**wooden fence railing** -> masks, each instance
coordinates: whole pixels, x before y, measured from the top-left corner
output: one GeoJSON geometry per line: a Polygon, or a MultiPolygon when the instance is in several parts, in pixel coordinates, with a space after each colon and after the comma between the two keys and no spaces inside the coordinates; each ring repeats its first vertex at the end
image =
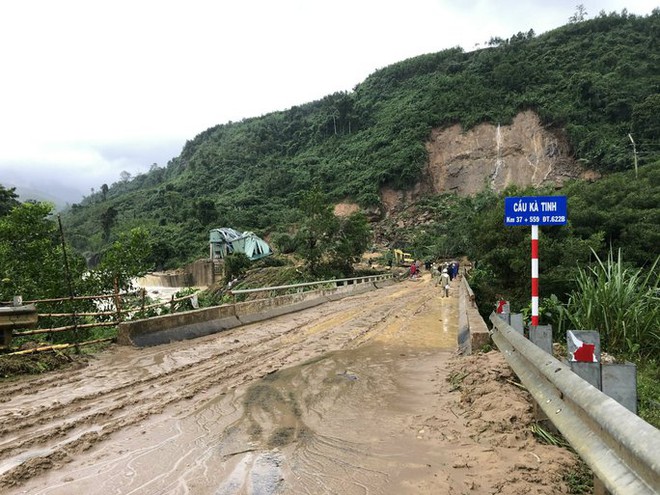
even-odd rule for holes
{"type": "MultiPolygon", "coordinates": [[[[146,289],[131,293],[118,293],[89,296],[81,296],[24,301],[23,304],[35,304],[40,319],[49,319],[68,318],[74,320],[70,324],[45,328],[25,329],[16,329],[12,331],[12,338],[18,338],[36,335],[49,335],[65,332],[73,332],[73,342],[62,343],[50,345],[41,345],[28,349],[19,350],[4,354],[9,355],[27,354],[41,351],[62,349],[113,341],[117,335],[99,339],[84,340],[77,331],[100,327],[115,327],[122,321],[135,315],[145,318],[150,317],[145,312],[156,308],[169,307],[170,312],[176,312],[180,303],[197,297],[197,293],[191,294],[177,298],[173,295],[170,300],[147,304],[146,289]],[[94,301],[96,306],[102,308],[98,311],[70,311],[66,312],[51,310],[39,312],[39,306],[66,303],[73,305],[82,301],[94,301]]],[[[5,306],[12,303],[0,303],[5,306]]]]}

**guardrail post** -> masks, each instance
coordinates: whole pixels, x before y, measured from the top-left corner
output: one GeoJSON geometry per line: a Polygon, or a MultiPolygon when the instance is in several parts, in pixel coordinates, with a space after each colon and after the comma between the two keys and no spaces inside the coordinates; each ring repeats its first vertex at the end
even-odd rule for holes
{"type": "Polygon", "coordinates": [[[497,313],[496,316],[505,322],[505,323],[510,324],[510,314],[508,313],[497,313]]]}
{"type": "Polygon", "coordinates": [[[610,397],[611,397],[635,414],[637,414],[637,391],[636,366],[634,363],[626,362],[624,363],[603,363],[601,366],[602,391],[610,397]]]}
{"type": "Polygon", "coordinates": [[[551,355],[553,354],[553,350],[552,327],[549,325],[541,325],[537,326],[529,326],[529,340],[547,353],[551,355]]]}
{"type": "Polygon", "coordinates": [[[567,330],[567,347],[569,355],[568,359],[571,370],[583,379],[601,391],[602,389],[600,358],[601,358],[600,337],[598,332],[586,330],[567,330]]]}
{"type": "Polygon", "coordinates": [[[510,313],[509,316],[510,326],[513,327],[516,331],[522,335],[524,335],[524,330],[523,315],[516,313],[510,313]]]}
{"type": "MultiPolygon", "coordinates": [[[[534,344],[542,350],[551,356],[553,355],[552,340],[552,327],[549,325],[541,325],[537,326],[528,326],[529,341],[534,344]]],[[[533,410],[536,421],[543,422],[546,427],[556,430],[556,429],[543,410],[536,401],[533,401],[533,410]]]]}
{"type": "MultiPolygon", "coordinates": [[[[601,360],[600,337],[599,332],[593,331],[585,331],[569,330],[567,333],[567,347],[569,355],[568,359],[571,370],[581,378],[602,392],[601,360]]],[[[611,495],[603,483],[595,474],[593,478],[594,489],[593,491],[594,495],[611,495]]]]}
{"type": "MultiPolygon", "coordinates": [[[[600,372],[602,391],[635,414],[637,414],[637,399],[636,366],[632,363],[627,362],[625,363],[601,363],[600,372]]],[[[611,495],[601,480],[594,476],[594,495],[611,495]]]]}

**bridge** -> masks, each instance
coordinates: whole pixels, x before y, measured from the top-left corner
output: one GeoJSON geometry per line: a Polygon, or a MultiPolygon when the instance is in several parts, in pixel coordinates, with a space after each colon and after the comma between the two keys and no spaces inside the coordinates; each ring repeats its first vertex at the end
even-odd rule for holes
{"type": "MultiPolygon", "coordinates": [[[[490,493],[556,493],[562,474],[577,461],[564,449],[536,441],[529,428],[531,399],[498,351],[459,357],[459,342],[466,343],[465,328],[478,327],[467,291],[460,280],[453,281],[449,297],[444,297],[427,272],[420,279],[374,284],[367,290],[352,290],[291,312],[271,313],[268,319],[259,318],[236,325],[197,338],[147,347],[118,346],[89,360],[83,367],[0,384],[3,401],[0,409],[0,487],[3,493],[276,494],[282,493],[347,494],[379,493],[388,494],[490,493]]],[[[657,476],[658,465],[654,465],[649,476],[657,476]]]]}

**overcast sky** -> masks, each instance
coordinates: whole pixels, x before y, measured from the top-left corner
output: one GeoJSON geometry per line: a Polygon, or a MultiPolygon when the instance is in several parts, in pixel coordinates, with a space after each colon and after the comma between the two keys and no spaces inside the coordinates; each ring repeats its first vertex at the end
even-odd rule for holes
{"type": "Polygon", "coordinates": [[[211,126],[284,109],[319,99],[336,91],[349,91],[376,70],[407,58],[461,45],[466,51],[483,46],[492,37],[506,37],[533,29],[537,35],[565,24],[581,2],[591,19],[602,10],[647,15],[658,6],[659,0],[552,0],[310,0],[14,0],[0,3],[0,184],[37,188],[60,194],[73,203],[102,185],[117,182],[123,170],[135,175],[157,162],[161,167],[180,153],[185,142],[211,126]]]}

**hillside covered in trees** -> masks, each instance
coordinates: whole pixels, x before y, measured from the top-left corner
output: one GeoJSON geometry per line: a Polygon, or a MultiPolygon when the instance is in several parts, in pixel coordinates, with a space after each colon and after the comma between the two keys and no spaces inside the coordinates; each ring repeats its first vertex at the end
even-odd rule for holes
{"type": "Polygon", "coordinates": [[[606,174],[632,169],[634,157],[639,167],[658,163],[660,126],[659,57],[660,11],[656,11],[645,17],[613,13],[569,24],[538,37],[532,31],[490,41],[490,47],[467,53],[458,48],[412,58],[377,71],[349,93],[339,93],[286,110],[209,128],[186,143],[180,155],[161,168],[154,164],[149,172],[111,185],[99,185],[98,191],[62,215],[68,238],[75,248],[93,260],[121,233],[137,226],[147,228],[154,243],[154,265],[170,268],[206,255],[208,230],[220,226],[253,231],[272,240],[295,229],[301,217],[299,195],[318,184],[332,202],[348,200],[377,209],[381,203],[381,187],[404,189],[417,179],[427,161],[425,143],[432,129],[460,123],[466,130],[482,122],[507,124],[522,110],[534,110],[546,127],[565,130],[576,160],[606,174]],[[629,135],[635,137],[635,157],[629,135]]]}

